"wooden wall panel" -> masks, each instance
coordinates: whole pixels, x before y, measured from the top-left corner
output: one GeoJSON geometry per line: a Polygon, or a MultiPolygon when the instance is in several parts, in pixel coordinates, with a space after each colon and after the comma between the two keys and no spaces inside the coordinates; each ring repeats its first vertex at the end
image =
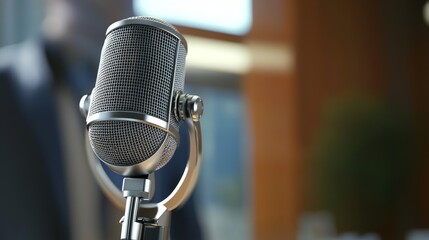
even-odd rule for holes
{"type": "MultiPolygon", "coordinates": [[[[253,69],[243,77],[242,86],[249,107],[249,116],[253,142],[253,160],[254,164],[252,168],[254,201],[253,200],[254,233],[255,239],[286,240],[295,238],[295,232],[297,228],[297,219],[301,210],[302,183],[300,174],[302,162],[299,155],[298,127],[297,90],[295,75],[292,68],[274,72],[262,69],[253,69]]],[[[258,42],[266,45],[273,44],[293,47],[295,34],[295,1],[271,0],[267,1],[254,1],[254,16],[253,29],[246,38],[246,42],[258,42]]]]}
{"type": "MultiPolygon", "coordinates": [[[[249,116],[254,146],[253,150],[254,202],[254,227],[255,239],[295,239],[299,216],[306,210],[312,210],[312,196],[307,194],[305,182],[308,177],[307,168],[309,164],[307,154],[315,134],[320,126],[320,120],[326,104],[342,96],[353,93],[384,99],[404,109],[408,108],[419,127],[416,136],[420,151],[419,158],[427,161],[419,161],[413,181],[414,186],[410,186],[410,198],[418,202],[418,213],[401,223],[392,218],[392,222],[380,233],[388,239],[402,239],[393,231],[389,231],[389,227],[403,227],[428,228],[429,212],[429,192],[427,188],[429,165],[427,159],[429,155],[428,107],[429,47],[428,27],[422,24],[421,9],[425,1],[391,1],[291,0],[287,1],[275,0],[254,0],[254,24],[251,33],[244,38],[244,42],[259,41],[285,44],[293,49],[295,64],[290,71],[277,73],[254,69],[244,76],[242,86],[249,105],[249,116]]],[[[401,217],[396,213],[385,213],[391,216],[401,217]]]]}
{"type": "Polygon", "coordinates": [[[250,108],[251,129],[254,143],[253,156],[254,165],[252,168],[254,200],[254,229],[255,239],[268,239],[277,240],[295,239],[294,233],[297,227],[296,221],[300,208],[300,193],[302,186],[300,179],[300,165],[298,148],[296,139],[297,129],[295,96],[293,76],[284,74],[251,73],[245,78],[243,86],[247,99],[247,103],[250,108]]]}

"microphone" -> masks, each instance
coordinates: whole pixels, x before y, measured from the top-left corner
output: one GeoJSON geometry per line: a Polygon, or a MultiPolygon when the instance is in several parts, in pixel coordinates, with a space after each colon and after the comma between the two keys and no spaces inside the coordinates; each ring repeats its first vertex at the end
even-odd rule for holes
{"type": "Polygon", "coordinates": [[[97,79],[92,95],[92,100],[87,119],[89,127],[88,133],[90,142],[95,154],[113,170],[126,176],[137,176],[143,174],[148,174],[165,165],[171,158],[177,146],[179,139],[179,123],[172,110],[174,95],[178,92],[183,91],[185,66],[185,57],[187,53],[187,44],[182,35],[171,25],[163,21],[152,18],[134,17],[113,24],[108,28],[104,45],[102,50],[97,79]]]}
{"type": "Polygon", "coordinates": [[[203,103],[200,97],[184,93],[185,63],[188,43],[175,27],[161,20],[148,17],[132,17],[114,23],[108,27],[103,47],[95,86],[91,94],[83,96],[79,104],[81,112],[86,118],[89,145],[96,158],[88,158],[92,170],[102,189],[116,202],[122,202],[126,209],[122,224],[121,239],[139,239],[143,233],[158,229],[160,239],[164,239],[168,230],[169,215],[167,221],[159,222],[162,216],[184,203],[194,188],[198,174],[201,157],[201,134],[199,122],[203,112],[203,103]],[[190,140],[190,154],[187,166],[180,181],[173,192],[163,201],[155,205],[141,204],[140,201],[149,199],[151,195],[151,183],[148,175],[152,176],[154,172],[169,162],[179,143],[179,123],[182,119],[187,123],[190,140]],[[100,167],[99,160],[117,173],[125,176],[122,189],[122,200],[118,200],[118,191],[100,167]],[[123,197],[127,198],[126,205],[123,201],[123,197]],[[144,209],[138,214],[139,209],[144,209]]]}

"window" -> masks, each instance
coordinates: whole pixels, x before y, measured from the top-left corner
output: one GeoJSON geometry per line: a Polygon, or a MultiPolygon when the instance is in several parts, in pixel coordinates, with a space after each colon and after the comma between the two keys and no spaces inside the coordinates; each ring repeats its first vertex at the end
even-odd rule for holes
{"type": "Polygon", "coordinates": [[[167,0],[134,0],[134,8],[137,15],[142,15],[156,17],[164,20],[170,23],[189,27],[212,31],[235,35],[245,35],[249,30],[252,23],[252,0],[217,0],[213,1],[203,0],[185,0],[181,1],[167,0]]]}

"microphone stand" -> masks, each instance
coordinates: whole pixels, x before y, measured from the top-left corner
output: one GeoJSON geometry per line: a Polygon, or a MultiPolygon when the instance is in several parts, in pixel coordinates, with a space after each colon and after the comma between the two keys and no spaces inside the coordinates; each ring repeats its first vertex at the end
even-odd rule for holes
{"type": "MultiPolygon", "coordinates": [[[[184,120],[187,126],[189,137],[189,156],[186,167],[179,182],[169,196],[162,201],[156,204],[142,203],[142,200],[149,200],[152,196],[152,190],[154,183],[154,173],[138,178],[124,178],[122,188],[122,192],[117,189],[115,185],[105,172],[97,155],[92,150],[87,137],[86,139],[87,157],[90,168],[102,190],[111,201],[120,208],[125,208],[125,213],[119,222],[122,224],[121,235],[121,240],[168,240],[169,236],[171,213],[173,210],[185,203],[191,194],[196,184],[198,177],[200,168],[202,151],[200,119],[203,112],[203,103],[200,97],[179,92],[175,97],[174,108],[174,112],[177,119],[184,120]]],[[[81,112],[86,118],[88,112],[91,96],[84,95],[79,104],[81,112]]]]}
{"type": "Polygon", "coordinates": [[[86,145],[87,149],[89,166],[102,190],[111,201],[120,208],[125,208],[125,212],[124,217],[119,221],[122,225],[121,234],[121,240],[168,240],[169,236],[171,213],[173,210],[185,203],[188,198],[191,194],[196,184],[200,169],[202,148],[201,137],[201,130],[199,118],[189,117],[184,119],[187,126],[190,142],[189,156],[186,167],[178,184],[168,197],[156,204],[142,203],[141,201],[152,197],[151,186],[153,183],[151,175],[140,178],[124,178],[122,191],[119,190],[105,172],[98,157],[93,152],[90,146],[88,137],[86,140],[86,145]]]}
{"type": "Polygon", "coordinates": [[[122,225],[121,234],[121,240],[129,240],[127,239],[136,240],[151,240],[155,239],[164,240],[168,240],[171,212],[166,210],[166,208],[161,208],[155,203],[151,208],[147,203],[144,208],[140,208],[140,204],[141,200],[150,200],[151,190],[151,181],[145,177],[143,178],[123,178],[123,185],[122,189],[123,195],[126,199],[125,212],[125,216],[119,221],[122,225]],[[142,212],[138,210],[140,210],[145,210],[142,212]]]}

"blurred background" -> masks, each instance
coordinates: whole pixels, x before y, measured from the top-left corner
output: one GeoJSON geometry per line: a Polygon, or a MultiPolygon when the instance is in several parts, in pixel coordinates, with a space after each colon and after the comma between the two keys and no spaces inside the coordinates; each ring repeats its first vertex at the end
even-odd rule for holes
{"type": "MultiPolygon", "coordinates": [[[[308,239],[429,239],[429,106],[429,6],[425,0],[404,1],[396,0],[370,0],[352,1],[330,0],[266,0],[168,1],[134,0],[134,14],[159,17],[177,26],[188,41],[187,75],[186,82],[188,91],[202,96],[205,103],[205,113],[202,121],[203,133],[203,167],[195,195],[205,238],[210,240],[247,239],[263,240],[308,239]]],[[[38,33],[45,14],[45,0],[0,0],[0,46],[18,43],[38,33]]]]}

